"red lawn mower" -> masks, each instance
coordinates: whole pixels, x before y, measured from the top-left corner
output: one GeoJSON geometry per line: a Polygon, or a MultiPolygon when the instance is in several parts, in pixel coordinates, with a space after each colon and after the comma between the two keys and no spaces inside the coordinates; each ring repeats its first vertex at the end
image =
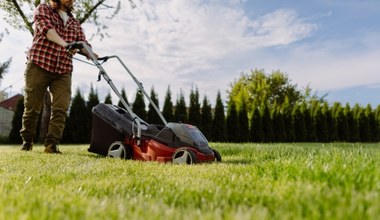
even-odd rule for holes
{"type": "Polygon", "coordinates": [[[97,154],[115,158],[149,161],[168,162],[172,162],[178,164],[191,164],[207,162],[221,161],[221,156],[218,151],[210,147],[206,138],[196,126],[190,124],[167,122],[166,120],[156,105],[147,94],[142,85],[118,56],[109,56],[97,58],[87,44],[83,42],[75,42],[68,45],[68,50],[75,49],[81,49],[85,51],[93,63],[99,70],[99,81],[102,76],[107,82],[118,97],[125,108],[121,108],[117,106],[108,104],[101,103],[94,107],[92,111],[93,115],[91,143],[88,151],[97,154]],[[161,119],[164,124],[150,124],[142,119],[134,113],[129,105],[119,92],[103,67],[102,64],[107,61],[116,58],[137,85],[142,93],[149,101],[161,119]]]}

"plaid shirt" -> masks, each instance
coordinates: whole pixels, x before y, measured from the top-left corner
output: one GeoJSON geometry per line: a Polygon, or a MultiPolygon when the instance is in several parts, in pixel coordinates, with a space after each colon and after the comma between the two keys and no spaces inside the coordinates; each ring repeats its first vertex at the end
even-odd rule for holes
{"type": "Polygon", "coordinates": [[[34,18],[35,32],[32,46],[28,53],[28,60],[33,62],[33,63],[50,72],[60,74],[65,74],[73,72],[72,56],[67,52],[65,48],[47,39],[46,35],[49,29],[55,29],[59,36],[67,42],[82,41],[88,43],[79,22],[70,15],[66,25],[66,27],[57,10],[56,12],[49,4],[40,4],[34,12],[34,18]]]}

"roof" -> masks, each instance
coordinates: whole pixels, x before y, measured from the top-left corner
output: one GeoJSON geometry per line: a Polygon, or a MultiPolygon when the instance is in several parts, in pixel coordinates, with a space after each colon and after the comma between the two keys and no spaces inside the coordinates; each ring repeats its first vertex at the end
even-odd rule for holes
{"type": "Polygon", "coordinates": [[[19,99],[23,97],[21,94],[18,94],[14,96],[1,102],[0,103],[0,107],[1,107],[14,111],[16,110],[17,103],[19,100],[19,99]]]}

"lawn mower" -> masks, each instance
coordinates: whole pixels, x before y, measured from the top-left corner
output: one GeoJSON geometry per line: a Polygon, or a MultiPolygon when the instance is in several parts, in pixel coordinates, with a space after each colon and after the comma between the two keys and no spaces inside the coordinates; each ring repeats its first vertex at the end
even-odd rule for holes
{"type": "Polygon", "coordinates": [[[136,78],[121,59],[115,55],[97,58],[90,47],[85,42],[74,42],[69,44],[67,50],[80,49],[80,53],[87,56],[99,70],[98,81],[102,76],[109,85],[125,108],[121,108],[115,105],[100,103],[92,109],[92,127],[91,142],[88,151],[94,153],[114,158],[140,160],[147,161],[170,162],[177,164],[190,164],[219,161],[222,159],[220,153],[216,150],[210,147],[206,138],[196,126],[189,124],[181,123],[167,122],[155,103],[153,102],[144,89],[142,84],[136,78]],[[131,107],[119,92],[101,64],[111,59],[117,59],[129,75],[137,85],[140,91],[153,107],[162,121],[162,124],[150,124],[142,119],[132,111],[131,107]]]}

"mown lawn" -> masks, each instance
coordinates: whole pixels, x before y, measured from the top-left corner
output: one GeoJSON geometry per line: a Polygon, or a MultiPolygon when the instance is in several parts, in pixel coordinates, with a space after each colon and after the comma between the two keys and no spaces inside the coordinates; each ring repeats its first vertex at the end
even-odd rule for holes
{"type": "Polygon", "coordinates": [[[189,166],[183,165],[162,164],[153,162],[125,161],[99,157],[86,151],[88,145],[60,145],[63,155],[45,155],[42,146],[36,146],[33,152],[21,152],[18,146],[0,146],[0,219],[166,219],[213,219],[379,219],[380,213],[380,144],[344,144],[340,143],[328,144],[238,144],[212,143],[213,147],[220,151],[224,160],[220,163],[201,164],[189,166]]]}

